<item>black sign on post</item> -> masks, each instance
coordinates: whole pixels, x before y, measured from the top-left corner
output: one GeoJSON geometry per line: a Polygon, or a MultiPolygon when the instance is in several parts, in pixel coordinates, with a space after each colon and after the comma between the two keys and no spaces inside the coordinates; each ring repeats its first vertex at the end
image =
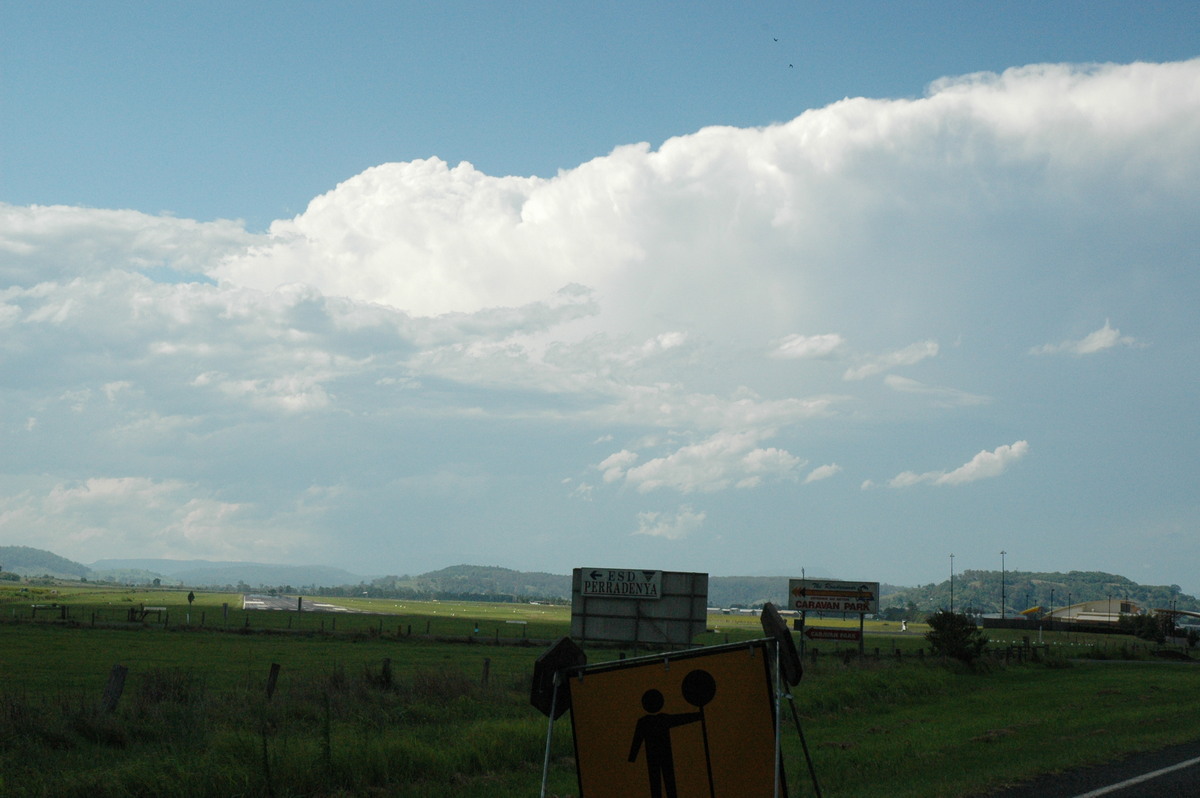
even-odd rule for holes
{"type": "Polygon", "coordinates": [[[587,660],[586,653],[568,637],[563,637],[550,649],[541,655],[535,662],[531,691],[531,704],[554,721],[570,708],[570,694],[565,688],[565,679],[558,674],[568,668],[584,665],[587,660]]]}

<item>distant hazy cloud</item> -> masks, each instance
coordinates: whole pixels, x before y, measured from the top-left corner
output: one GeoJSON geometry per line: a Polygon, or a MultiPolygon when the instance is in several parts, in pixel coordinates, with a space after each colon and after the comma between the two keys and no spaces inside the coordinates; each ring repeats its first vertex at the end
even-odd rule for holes
{"type": "Polygon", "coordinates": [[[827,334],[807,336],[792,334],[779,341],[771,353],[772,357],[787,359],[797,359],[826,357],[834,353],[844,345],[844,339],[839,334],[827,334]]]}
{"type": "Polygon", "coordinates": [[[703,526],[706,516],[704,511],[697,512],[689,505],[681,505],[674,514],[651,511],[638,513],[638,527],[633,534],[664,538],[670,540],[684,539],[703,526]]]}
{"type": "Polygon", "coordinates": [[[310,542],[307,533],[289,523],[286,537],[295,536],[291,541],[280,540],[281,528],[259,516],[254,508],[217,499],[203,488],[176,480],[158,480],[142,477],[96,477],[77,482],[51,484],[0,497],[0,533],[6,541],[37,547],[52,539],[63,555],[84,562],[98,559],[115,550],[139,553],[139,557],[204,558],[243,556],[253,553],[265,558],[281,556],[287,549],[310,542]]]}
{"type": "Polygon", "coordinates": [[[841,472],[842,468],[836,464],[826,464],[818,467],[812,470],[804,479],[805,484],[811,483],[829,478],[841,472]]]}
{"type": "Polygon", "coordinates": [[[1039,355],[1044,354],[1057,354],[1061,353],[1081,356],[1095,353],[1118,346],[1133,346],[1137,343],[1134,338],[1120,335],[1120,331],[1110,326],[1107,319],[1104,326],[1079,340],[1069,340],[1056,344],[1047,344],[1036,347],[1030,350],[1031,354],[1039,355]]]}
{"type": "Polygon", "coordinates": [[[623,450],[599,464],[606,482],[623,481],[643,492],[669,487],[683,493],[716,491],[731,487],[744,488],[755,487],[765,479],[790,477],[803,462],[784,450],[757,446],[762,434],[720,432],[698,443],[684,446],[665,456],[652,459],[639,465],[633,465],[637,455],[623,450]]]}
{"type": "Polygon", "coordinates": [[[884,384],[895,391],[923,396],[932,400],[935,405],[946,407],[980,405],[988,403],[990,398],[951,388],[932,386],[898,375],[887,375],[884,379],[884,384]]]}
{"type": "Polygon", "coordinates": [[[899,488],[924,483],[939,485],[953,485],[971,482],[1000,475],[1012,464],[1026,455],[1029,448],[1027,441],[1019,441],[1011,445],[1003,445],[992,451],[981,451],[967,463],[951,471],[939,471],[920,473],[904,472],[889,480],[889,486],[899,488]]]}
{"type": "Polygon", "coordinates": [[[201,222],[164,216],[153,216],[130,210],[109,210],[59,206],[20,207],[0,203],[0,287],[29,286],[47,281],[97,275],[112,269],[144,271],[166,280],[193,279],[216,266],[223,257],[240,254],[260,238],[245,231],[241,223],[230,221],[201,222]]]}
{"type": "Polygon", "coordinates": [[[870,358],[863,364],[847,370],[844,375],[845,380],[858,380],[902,366],[913,365],[938,354],[939,348],[936,341],[921,341],[900,349],[870,358]]]}

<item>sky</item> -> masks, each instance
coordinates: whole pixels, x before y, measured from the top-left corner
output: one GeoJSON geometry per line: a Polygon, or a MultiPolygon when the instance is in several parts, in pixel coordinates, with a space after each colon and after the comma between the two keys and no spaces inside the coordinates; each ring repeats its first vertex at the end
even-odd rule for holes
{"type": "Polygon", "coordinates": [[[1200,595],[1200,312],[1200,7],[1193,2],[633,3],[121,2],[0,5],[0,544],[40,547],[77,561],[154,557],[332,565],[366,576],[414,574],[462,563],[564,573],[576,567],[619,567],[926,584],[969,569],[1041,571],[1099,570],[1200,595]]]}

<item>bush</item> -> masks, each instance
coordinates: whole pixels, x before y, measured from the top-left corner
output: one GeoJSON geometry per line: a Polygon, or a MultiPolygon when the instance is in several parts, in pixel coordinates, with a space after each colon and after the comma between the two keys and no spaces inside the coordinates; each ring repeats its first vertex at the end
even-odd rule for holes
{"type": "Polygon", "coordinates": [[[987,642],[987,638],[970,617],[964,614],[941,610],[932,614],[928,619],[930,630],[925,636],[935,654],[958,660],[972,665],[982,654],[987,642]]]}

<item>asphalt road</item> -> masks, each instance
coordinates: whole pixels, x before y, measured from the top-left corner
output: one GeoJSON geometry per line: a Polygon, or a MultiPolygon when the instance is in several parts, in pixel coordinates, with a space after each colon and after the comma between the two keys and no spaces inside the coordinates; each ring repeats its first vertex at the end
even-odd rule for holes
{"type": "Polygon", "coordinates": [[[1102,798],[1197,798],[1200,794],[1200,740],[1150,753],[1134,755],[1121,761],[1041,777],[1018,787],[984,794],[989,798],[1102,798]]]}
{"type": "MultiPolygon", "coordinates": [[[[297,601],[296,597],[247,594],[243,596],[243,610],[292,611],[297,610],[297,601]]],[[[342,607],[301,598],[301,612],[329,612],[336,613],[361,614],[360,611],[353,610],[342,607]]]]}

